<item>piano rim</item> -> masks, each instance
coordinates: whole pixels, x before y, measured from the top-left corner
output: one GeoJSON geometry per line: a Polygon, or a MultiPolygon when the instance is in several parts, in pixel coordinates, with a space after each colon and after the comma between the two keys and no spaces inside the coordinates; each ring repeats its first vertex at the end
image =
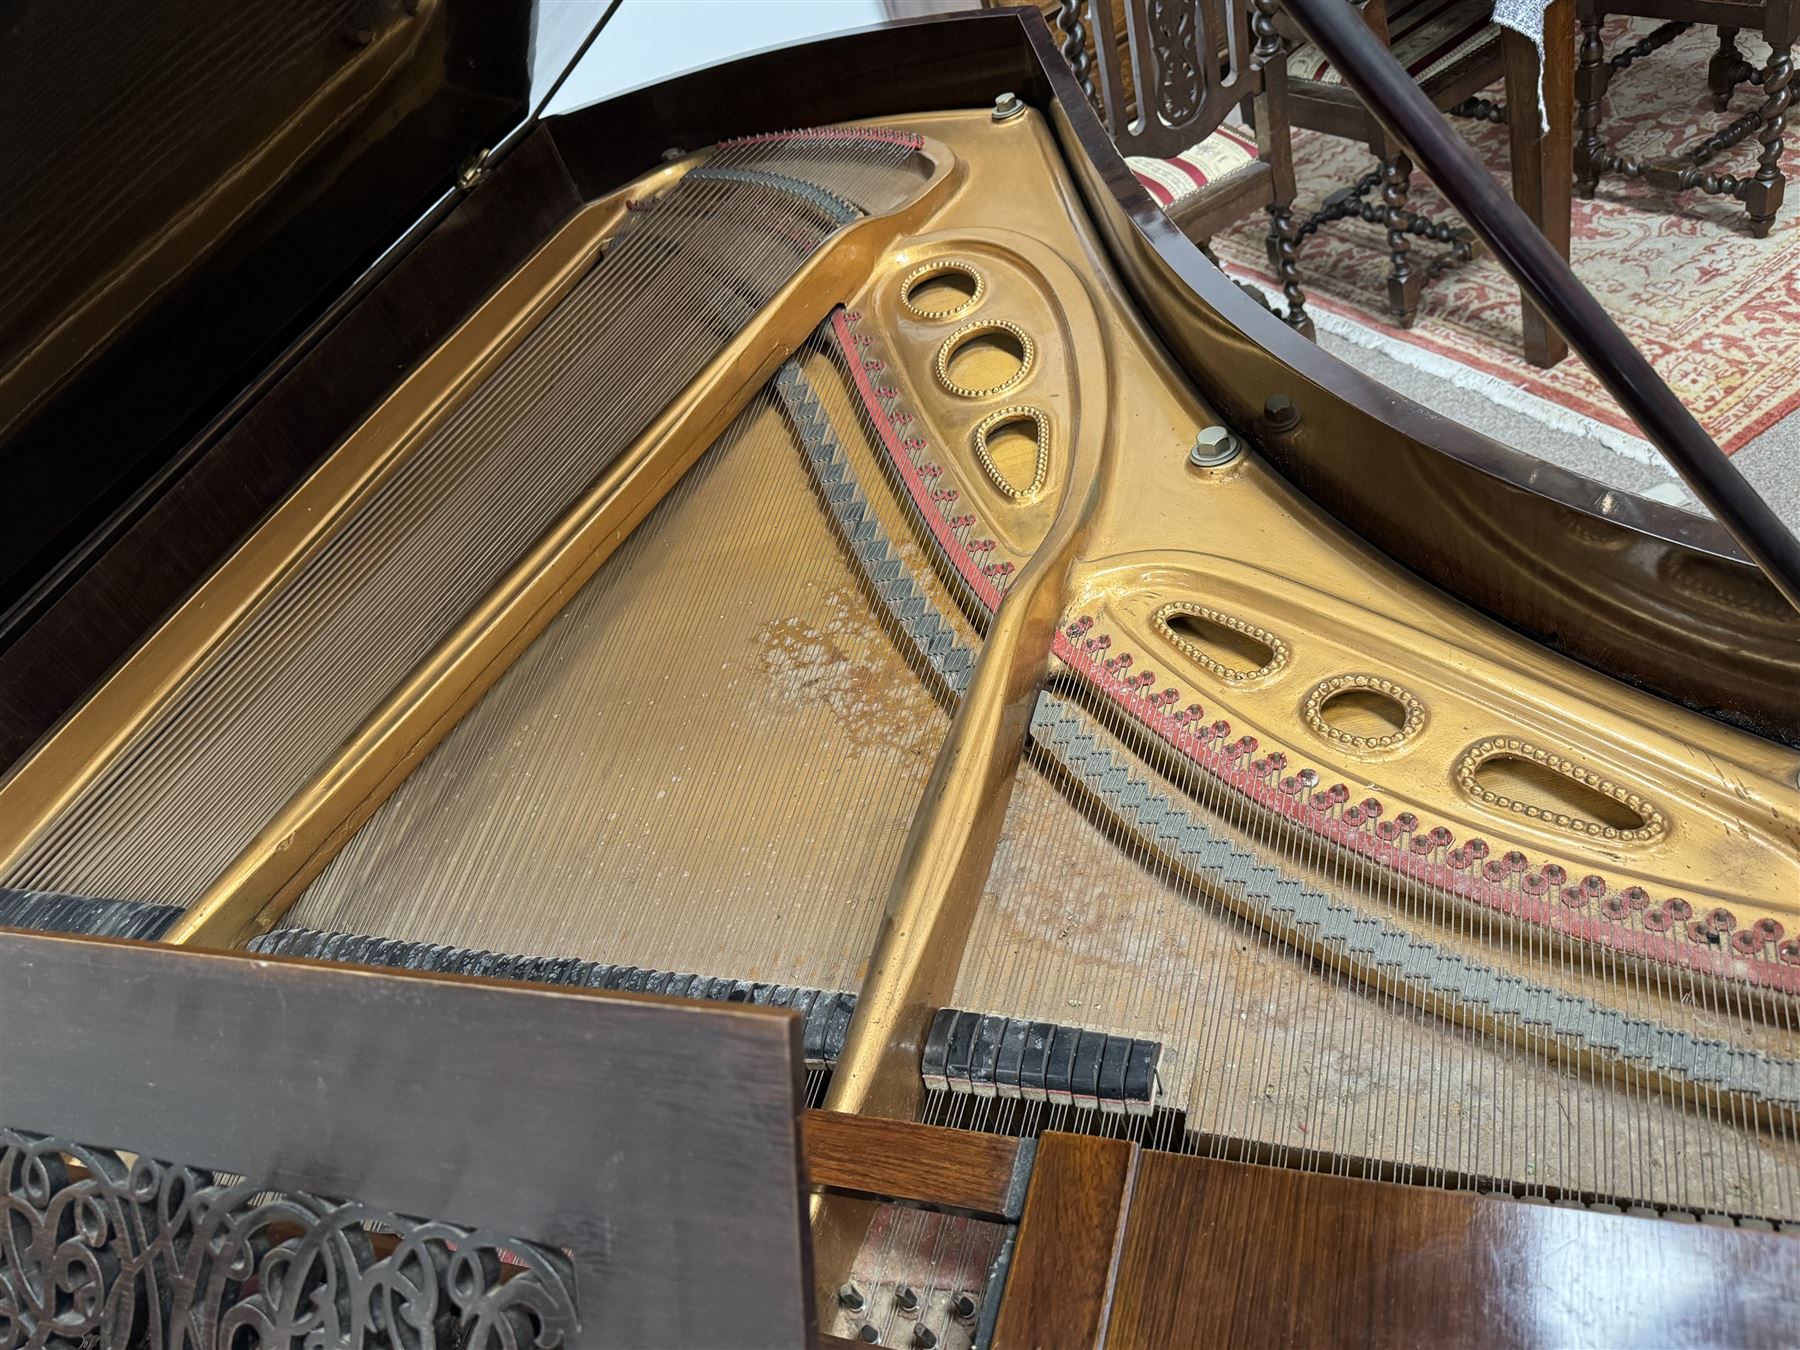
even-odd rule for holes
{"type": "MultiPolygon", "coordinates": [[[[1130,297],[1202,396],[1226,411],[1289,480],[1354,531],[1434,584],[1566,655],[1685,706],[1789,745],[1800,745],[1800,709],[1774,692],[1800,679],[1800,621],[1717,523],[1546,464],[1427,410],[1325,353],[1249,298],[1174,227],[1123,163],[1064,63],[1038,11],[1021,9],[923,17],[755,53],[546,120],[523,140],[557,161],[555,178],[578,198],[529,246],[535,251],[577,212],[659,165],[671,143],[691,149],[755,130],[985,105],[1008,87],[1048,114],[1069,170],[1130,297]],[[1372,488],[1384,479],[1341,447],[1363,447],[1432,490],[1399,513],[1372,488]],[[1746,609],[1771,619],[1745,638],[1744,666],[1734,675],[1719,662],[1720,618],[1746,609]],[[1297,434],[1274,435],[1260,422],[1264,400],[1280,392],[1307,413],[1297,434]],[[1456,528],[1471,500],[1507,523],[1503,552],[1481,531],[1456,528]],[[1725,602],[1701,593],[1710,576],[1736,593],[1725,602]],[[1697,575],[1696,592],[1669,585],[1669,580],[1697,575]]],[[[96,634],[83,621],[98,592],[126,593],[164,526],[140,502],[92,568],[95,584],[63,592],[14,640],[63,635],[86,649],[46,670],[42,645],[19,674],[38,685],[22,721],[16,772],[147,634],[125,619],[96,634]]],[[[494,213],[520,209],[547,191],[540,165],[511,173],[514,152],[423,237],[450,235],[494,213]]],[[[302,344],[330,345],[329,329],[283,353],[263,394],[331,408],[339,442],[370,413],[331,397],[329,360],[299,362],[302,344]]],[[[268,446],[223,427],[181,456],[187,465],[253,472],[268,446]]],[[[381,261],[389,303],[455,282],[398,250],[381,261]]],[[[184,560],[190,593],[220,561],[184,560]]],[[[470,312],[493,293],[482,286],[468,296],[470,312]]],[[[11,652],[0,650],[0,677],[12,674],[11,652]]]]}
{"type": "MultiPolygon", "coordinates": [[[[0,857],[21,846],[102,767],[97,757],[124,741],[253,604],[304,556],[552,307],[589,265],[631,200],[668,185],[685,167],[671,163],[582,209],[333,454],[332,458],[129,664],[0,795],[16,838],[0,830],[0,857]]],[[[258,837],[164,938],[174,944],[231,945],[268,927],[439,739],[456,722],[604,558],[608,550],[575,537],[593,531],[615,475],[611,470],[515,567],[509,579],[454,630],[289,806],[267,822],[258,837]],[[525,614],[504,629],[493,622],[497,612],[525,614]],[[397,730],[388,707],[403,710],[397,730]]],[[[1039,687],[1042,663],[1014,654],[1020,623],[1052,625],[1063,604],[1029,617],[1036,604],[1018,593],[989,634],[988,657],[1002,684],[970,702],[987,705],[962,728],[968,762],[985,766],[957,774],[956,791],[937,803],[939,853],[991,854],[984,832],[1000,823],[988,807],[998,781],[1011,778],[1010,760],[991,733],[1021,689],[1039,687]]],[[[770,349],[747,353],[744,331],[677,403],[692,410],[696,390],[727,383],[746,400],[820,317],[810,312],[770,349]]],[[[872,1001],[882,1017],[863,1019],[869,1034],[847,1048],[839,1079],[848,1085],[864,1075],[866,1058],[887,1062],[915,1009],[944,1005],[949,991],[928,997],[913,989],[872,1001]],[[866,1055],[860,1041],[888,1042],[866,1055]]],[[[862,224],[876,227],[872,250],[841,237],[828,251],[857,276],[857,261],[882,254],[962,171],[928,143],[927,157],[939,167],[911,204],[862,224]]],[[[732,414],[724,412],[688,429],[652,477],[672,482],[732,414]]],[[[754,328],[765,333],[809,285],[803,269],[754,328]]],[[[637,442],[655,444],[685,413],[672,406],[637,442]]],[[[628,506],[598,532],[626,532],[642,513],[628,506]]],[[[901,964],[930,976],[946,968],[942,954],[901,964]]],[[[833,296],[850,293],[856,285],[841,276],[810,289],[833,296]]],[[[932,867],[907,874],[928,880],[945,869],[932,867]]],[[[978,881],[983,868],[950,868],[978,881]]]]}
{"type": "MultiPolygon", "coordinates": [[[[1349,388],[1362,378],[1346,380],[1341,370],[1333,372],[1330,368],[1334,360],[1317,351],[1257,307],[1221,277],[1210,277],[1197,269],[1197,276],[1189,299],[1211,307],[1217,317],[1223,322],[1235,325],[1240,333],[1251,335],[1262,345],[1264,356],[1286,362],[1292,370],[1317,367],[1330,380],[1340,380],[1349,388]],[[1208,294],[1211,289],[1220,292],[1216,298],[1208,294]]],[[[1157,240],[1157,236],[1173,230],[1158,212],[1147,228],[1127,199],[1133,195],[1148,201],[1140,188],[1117,192],[1109,164],[1096,160],[1083,164],[1081,155],[1070,155],[1072,170],[1085,188],[1093,189],[1095,179],[1113,195],[1112,207],[1105,213],[1096,211],[1096,220],[1122,213],[1132,226],[1140,231],[1139,245],[1153,252],[1162,265],[1181,277],[1181,267],[1200,256],[1185,240],[1179,240],[1180,248],[1170,241],[1167,252],[1157,240]],[[1184,248],[1193,257],[1189,259],[1180,252],[1184,248]]],[[[1729,559],[1737,552],[1714,526],[1652,503],[1642,503],[1651,521],[1659,514],[1669,516],[1672,534],[1704,535],[1710,531],[1717,536],[1711,549],[1697,548],[1693,542],[1680,543],[1672,536],[1661,540],[1673,549],[1684,549],[1705,556],[1729,559]]],[[[1412,405],[1396,406],[1392,395],[1384,395],[1384,406],[1377,415],[1390,426],[1412,417],[1441,429],[1442,425],[1423,410],[1412,405]]],[[[1082,107],[1072,109],[1064,105],[1060,94],[1053,94],[1053,121],[1060,133],[1080,135],[1082,107]]],[[[1129,264],[1116,255],[1115,264],[1133,287],[1151,285],[1129,264]]],[[[921,21],[916,27],[938,22],[989,22],[994,19],[1006,20],[1010,17],[983,15],[975,19],[921,21]]],[[[1551,500],[1556,494],[1543,492],[1541,483],[1524,489],[1551,500]]],[[[1195,377],[1208,399],[1220,397],[1217,391],[1195,377]]],[[[1575,483],[1599,490],[1598,486],[1574,475],[1566,475],[1575,483]]],[[[1150,322],[1161,330],[1158,311],[1146,310],[1150,322]]],[[[1630,530],[1616,519],[1608,518],[1605,523],[1614,528],[1630,530]]],[[[1019,19],[1035,42],[1031,19],[1019,19]]],[[[1434,453],[1454,457],[1454,450],[1440,447],[1434,453]]],[[[1516,453],[1496,446],[1506,456],[1519,459],[1516,453]]],[[[1170,342],[1178,356],[1184,356],[1183,348],[1170,342]]],[[[1468,432],[1477,448],[1482,439],[1468,432]]],[[[1660,538],[1653,532],[1647,532],[1646,538],[1660,538]]],[[[1565,503],[1582,510],[1580,503],[1565,503]]],[[[1168,333],[1164,332],[1164,341],[1170,341],[1168,333]]],[[[1050,74],[1053,85],[1058,76],[1050,74]]],[[[591,203],[585,210],[593,210],[591,203]]]]}

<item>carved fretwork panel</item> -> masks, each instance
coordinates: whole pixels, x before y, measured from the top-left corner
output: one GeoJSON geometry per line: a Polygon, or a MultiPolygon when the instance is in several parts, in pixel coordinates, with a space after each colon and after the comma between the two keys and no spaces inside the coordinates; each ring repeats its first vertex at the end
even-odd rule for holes
{"type": "Polygon", "coordinates": [[[547,1350],[567,1343],[579,1329],[573,1264],[563,1254],[482,1231],[384,1212],[359,1203],[299,1194],[271,1196],[256,1182],[226,1183],[205,1170],[139,1157],[129,1164],[116,1152],[0,1128],[0,1350],[44,1346],[191,1348],[412,1347],[457,1346],[496,1350],[547,1350]]]}
{"type": "Polygon", "coordinates": [[[1190,126],[1200,114],[1205,88],[1201,73],[1198,25],[1200,7],[1187,0],[1150,0],[1145,9],[1155,72],[1155,109],[1160,121],[1169,126],[1183,128],[1190,126]]]}
{"type": "Polygon", "coordinates": [[[1262,65],[1252,54],[1251,12],[1244,0],[1058,0],[1039,0],[1058,37],[1062,53],[1122,154],[1169,158],[1216,130],[1234,104],[1260,93],[1262,65]]]}

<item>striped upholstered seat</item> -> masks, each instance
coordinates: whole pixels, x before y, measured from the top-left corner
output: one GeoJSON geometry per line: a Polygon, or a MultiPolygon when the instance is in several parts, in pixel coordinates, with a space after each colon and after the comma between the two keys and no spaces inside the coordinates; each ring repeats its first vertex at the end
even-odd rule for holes
{"type": "MultiPolygon", "coordinates": [[[[1084,0],[1079,4],[1037,0],[1062,49],[1088,75],[1096,108],[1135,177],[1181,232],[1205,249],[1215,235],[1249,216],[1265,214],[1272,268],[1278,273],[1289,325],[1310,337],[1312,332],[1292,246],[1294,182],[1285,87],[1278,58],[1265,43],[1258,59],[1227,70],[1224,64],[1203,60],[1196,69],[1181,42],[1171,47],[1145,23],[1146,0],[1084,0]],[[1136,91],[1155,87],[1170,80],[1179,87],[1180,114],[1164,108],[1157,119],[1140,119],[1136,91]],[[1248,103],[1256,133],[1226,121],[1248,103]]],[[[1247,38],[1245,0],[1184,0],[1160,8],[1196,33],[1237,35],[1239,56],[1247,38]]]]}
{"type": "Polygon", "coordinates": [[[1171,207],[1211,183],[1215,183],[1249,166],[1258,159],[1258,150],[1252,133],[1242,126],[1222,125],[1205,139],[1169,159],[1135,156],[1127,158],[1127,164],[1156,201],[1165,208],[1171,207]]]}
{"type": "MultiPolygon", "coordinates": [[[[1492,20],[1492,0],[1391,0],[1387,10],[1391,51],[1417,82],[1429,90],[1435,80],[1457,70],[1499,42],[1499,30],[1492,20]]],[[[1289,79],[1338,84],[1342,80],[1318,48],[1309,43],[1296,48],[1288,58],[1289,79]]]]}

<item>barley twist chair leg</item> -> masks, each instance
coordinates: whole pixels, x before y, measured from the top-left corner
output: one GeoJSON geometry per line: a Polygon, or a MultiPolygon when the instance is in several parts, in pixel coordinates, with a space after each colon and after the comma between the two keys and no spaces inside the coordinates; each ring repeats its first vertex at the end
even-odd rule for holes
{"type": "Polygon", "coordinates": [[[1608,81],[1601,31],[1604,14],[1583,14],[1580,20],[1581,37],[1575,81],[1577,134],[1573,152],[1573,165],[1577,194],[1584,200],[1592,200],[1602,173],[1606,146],[1599,129],[1602,113],[1602,101],[1608,81]]]}
{"type": "Polygon", "coordinates": [[[1411,266],[1409,231],[1411,215],[1407,208],[1412,167],[1409,157],[1397,147],[1390,146],[1381,160],[1381,193],[1390,259],[1388,286],[1389,308],[1395,322],[1402,327],[1411,327],[1415,319],[1427,273],[1411,266]]]}
{"type": "Polygon", "coordinates": [[[1738,29],[1721,26],[1718,30],[1718,48],[1709,63],[1707,77],[1715,111],[1725,111],[1741,78],[1739,71],[1744,61],[1737,45],[1738,29]]]}
{"type": "Polygon", "coordinates": [[[1750,230],[1754,237],[1761,238],[1767,235],[1780,208],[1785,186],[1785,178],[1780,165],[1786,111],[1790,103],[1793,64],[1791,44],[1772,45],[1769,60],[1764,69],[1763,89],[1764,101],[1759,113],[1761,124],[1756,135],[1762,147],[1755,176],[1739,185],[1738,194],[1748,209],[1750,230]]]}
{"type": "Polygon", "coordinates": [[[1281,285],[1285,303],[1284,321],[1309,338],[1315,337],[1314,325],[1306,310],[1304,293],[1299,283],[1296,239],[1297,227],[1289,202],[1275,200],[1266,207],[1271,220],[1266,242],[1271,264],[1281,285]]]}

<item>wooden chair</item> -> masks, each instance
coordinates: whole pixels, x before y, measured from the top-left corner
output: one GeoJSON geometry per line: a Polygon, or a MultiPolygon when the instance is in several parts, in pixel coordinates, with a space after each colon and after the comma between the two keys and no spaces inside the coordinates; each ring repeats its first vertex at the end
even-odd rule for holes
{"type": "Polygon", "coordinates": [[[1310,336],[1313,330],[1298,277],[1292,207],[1295,190],[1280,41],[1274,22],[1274,0],[1193,0],[1163,5],[1154,0],[1040,0],[1075,73],[1135,175],[1183,232],[1209,253],[1211,237],[1259,206],[1270,216],[1266,239],[1271,265],[1282,286],[1287,323],[1310,336]],[[1227,125],[1224,118],[1235,105],[1245,106],[1252,125],[1227,125]],[[1143,90],[1155,91],[1151,100],[1138,97],[1143,90]]]}
{"type": "Polygon", "coordinates": [[[1786,181],[1780,165],[1786,109],[1791,99],[1792,52],[1800,10],[1792,0],[1581,0],[1578,12],[1581,35],[1576,76],[1577,126],[1574,160],[1578,191],[1589,200],[1606,172],[1643,180],[1660,189],[1677,192],[1693,190],[1743,201],[1752,237],[1765,238],[1781,205],[1786,181]],[[1716,25],[1720,43],[1707,71],[1715,109],[1726,110],[1739,84],[1761,86],[1760,106],[1678,153],[1653,161],[1616,151],[1600,134],[1602,99],[1614,77],[1697,24],[1716,25]],[[1657,29],[1607,58],[1600,33],[1605,18],[1615,14],[1666,20],[1657,29]],[[1745,178],[1707,168],[1708,160],[1754,135],[1761,146],[1754,174],[1745,178]],[[1769,59],[1760,71],[1747,64],[1735,43],[1743,28],[1759,30],[1770,46],[1769,59]]]}
{"type": "MultiPolygon", "coordinates": [[[[1300,239],[1337,220],[1353,217],[1386,227],[1390,262],[1388,293],[1390,314],[1400,327],[1413,325],[1425,284],[1449,265],[1473,257],[1478,243],[1468,227],[1430,219],[1408,208],[1412,163],[1400,145],[1387,133],[1314,45],[1300,38],[1292,48],[1287,63],[1289,106],[1295,126],[1366,142],[1378,161],[1371,173],[1335,193],[1300,227],[1300,239]],[[1423,267],[1412,258],[1412,236],[1448,245],[1447,252],[1423,267]]],[[[1520,132],[1535,144],[1539,129],[1536,66],[1508,60],[1505,34],[1491,19],[1492,0],[1366,0],[1365,19],[1438,108],[1454,114],[1507,124],[1513,132],[1514,194],[1522,203],[1537,197],[1536,156],[1520,153],[1520,132]],[[1480,96],[1480,91],[1504,79],[1506,101],[1497,104],[1480,96]]]]}

